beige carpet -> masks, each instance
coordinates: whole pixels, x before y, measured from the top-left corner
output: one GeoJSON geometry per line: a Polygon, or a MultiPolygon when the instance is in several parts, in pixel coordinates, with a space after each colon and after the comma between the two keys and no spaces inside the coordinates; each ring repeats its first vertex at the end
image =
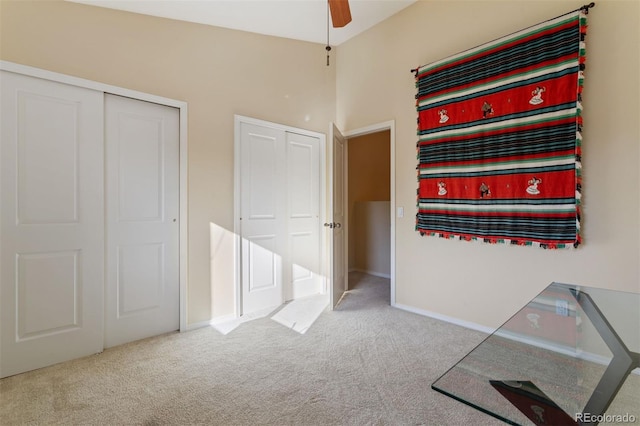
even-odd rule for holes
{"type": "Polygon", "coordinates": [[[156,337],[110,349],[100,354],[0,380],[0,425],[131,425],[485,425],[503,424],[491,417],[432,390],[430,384],[484,338],[483,334],[389,307],[389,281],[357,273],[350,277],[353,288],[336,311],[325,311],[302,334],[267,317],[243,323],[227,334],[208,328],[156,337]]]}

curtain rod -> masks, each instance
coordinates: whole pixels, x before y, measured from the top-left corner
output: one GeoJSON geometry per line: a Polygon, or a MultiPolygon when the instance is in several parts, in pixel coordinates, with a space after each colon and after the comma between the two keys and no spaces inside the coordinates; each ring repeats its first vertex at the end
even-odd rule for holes
{"type": "MultiPolygon", "coordinates": [[[[595,2],[590,2],[592,3],[586,4],[577,9],[568,12],[557,16],[558,17],[551,18],[547,20],[541,22],[546,22],[566,15],[582,10],[583,10],[585,14],[589,14],[589,9],[595,7],[595,2]]],[[[409,71],[413,74],[417,74],[418,71],[420,67],[416,68],[409,71]]],[[[469,50],[474,49],[472,48],[470,49],[466,49],[469,50]]],[[[539,24],[534,24],[537,25],[539,24]]],[[[523,30],[518,30],[521,31],[523,30]]]]}

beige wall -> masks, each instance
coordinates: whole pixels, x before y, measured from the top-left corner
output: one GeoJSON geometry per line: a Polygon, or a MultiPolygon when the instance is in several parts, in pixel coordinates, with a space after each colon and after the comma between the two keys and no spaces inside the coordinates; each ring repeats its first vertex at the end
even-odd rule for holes
{"type": "MultiPolygon", "coordinates": [[[[365,226],[358,228],[358,224],[364,225],[361,220],[356,217],[355,206],[357,202],[370,201],[390,201],[390,132],[386,130],[348,139],[348,177],[349,257],[349,269],[366,269],[365,266],[373,262],[368,254],[372,254],[367,248],[363,239],[365,226]]],[[[387,245],[384,250],[389,251],[389,238],[387,238],[387,245]]],[[[384,268],[389,275],[389,265],[384,268]]],[[[380,219],[380,215],[375,216],[380,219]]],[[[364,208],[361,213],[365,212],[364,208]]]]}
{"type": "Polygon", "coordinates": [[[639,202],[640,128],[639,86],[640,1],[600,0],[589,14],[589,28],[586,41],[587,63],[584,92],[583,199],[583,245],[576,250],[556,250],[452,241],[420,236],[415,230],[416,180],[416,137],[415,84],[411,69],[570,11],[583,4],[572,1],[440,1],[422,0],[365,33],[341,45],[338,51],[337,92],[337,122],[346,131],[393,119],[396,123],[396,205],[405,207],[405,218],[396,218],[396,300],[398,304],[491,327],[499,325],[552,281],[640,292],[640,215],[639,202]]]}
{"type": "Polygon", "coordinates": [[[327,67],[324,45],[302,42],[140,15],[61,1],[22,1],[0,0],[0,59],[188,102],[188,198],[188,250],[188,324],[208,320],[213,316],[231,314],[233,305],[232,245],[233,215],[233,181],[234,113],[325,133],[335,114],[335,66],[327,67]]]}
{"type": "Polygon", "coordinates": [[[348,138],[348,184],[349,202],[362,201],[390,201],[390,151],[390,135],[389,130],[348,138]]]}

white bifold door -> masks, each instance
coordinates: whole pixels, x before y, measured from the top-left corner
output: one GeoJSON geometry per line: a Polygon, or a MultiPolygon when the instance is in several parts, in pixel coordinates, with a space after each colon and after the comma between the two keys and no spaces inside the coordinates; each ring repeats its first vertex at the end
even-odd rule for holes
{"type": "Polygon", "coordinates": [[[320,154],[320,141],[318,137],[287,131],[281,128],[241,121],[239,125],[239,169],[241,284],[241,308],[243,315],[278,306],[285,301],[322,293],[324,289],[320,232],[320,189],[321,185],[320,154]]]}
{"type": "Polygon", "coordinates": [[[104,347],[179,329],[178,230],[178,114],[173,108],[107,95],[103,92],[3,71],[1,75],[0,220],[0,378],[102,351],[104,347]]]}

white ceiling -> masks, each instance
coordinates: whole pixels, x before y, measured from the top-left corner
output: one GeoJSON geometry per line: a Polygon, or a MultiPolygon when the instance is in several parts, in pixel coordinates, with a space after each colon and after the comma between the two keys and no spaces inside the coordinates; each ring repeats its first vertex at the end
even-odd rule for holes
{"type": "MultiPolygon", "coordinates": [[[[327,44],[327,0],[68,0],[74,2],[156,16],[282,37],[327,44]]],[[[418,0],[349,0],[352,17],[352,22],[342,28],[331,28],[329,34],[330,44],[337,45],[366,30],[418,0]]]]}

